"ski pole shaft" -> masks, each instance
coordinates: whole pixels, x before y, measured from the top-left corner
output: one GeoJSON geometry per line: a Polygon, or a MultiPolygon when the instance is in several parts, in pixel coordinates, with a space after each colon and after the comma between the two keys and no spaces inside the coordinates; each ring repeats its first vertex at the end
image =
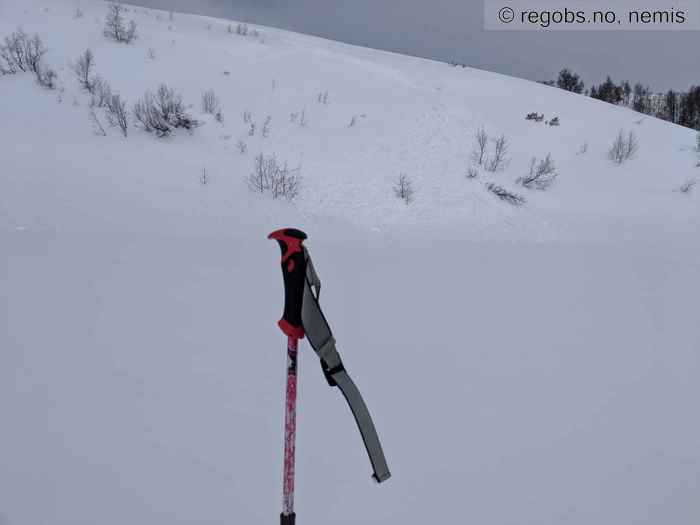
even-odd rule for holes
{"type": "Polygon", "coordinates": [[[281,515],[281,525],[295,525],[294,500],[295,451],[296,419],[297,379],[297,361],[298,339],[289,335],[287,347],[287,372],[285,414],[284,462],[283,479],[283,511],[281,515]]]}

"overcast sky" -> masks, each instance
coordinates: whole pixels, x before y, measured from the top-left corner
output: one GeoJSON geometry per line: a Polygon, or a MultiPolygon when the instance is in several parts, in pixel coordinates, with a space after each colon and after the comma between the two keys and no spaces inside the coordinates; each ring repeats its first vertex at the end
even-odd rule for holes
{"type": "Polygon", "coordinates": [[[483,31],[483,0],[129,0],[145,6],[224,17],[302,32],[360,45],[446,61],[456,61],[475,67],[535,80],[554,78],[561,67],[568,67],[580,73],[588,85],[592,82],[598,83],[609,74],[615,79],[649,84],[654,90],[686,89],[693,84],[700,84],[700,32],[622,31],[613,32],[569,31],[546,32],[483,31]]]}

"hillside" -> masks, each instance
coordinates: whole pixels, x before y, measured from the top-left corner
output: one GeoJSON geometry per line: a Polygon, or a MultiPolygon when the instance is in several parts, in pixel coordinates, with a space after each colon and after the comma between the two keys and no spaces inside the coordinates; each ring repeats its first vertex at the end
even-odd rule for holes
{"type": "Polygon", "coordinates": [[[373,486],[361,441],[339,392],[329,389],[307,344],[301,343],[296,510],[301,524],[468,522],[490,525],[521,522],[543,525],[695,524],[700,517],[700,424],[694,415],[700,391],[700,314],[696,301],[700,272],[700,187],[684,194],[682,184],[700,178],[695,132],[562,90],[501,75],[362,48],[264,27],[237,34],[237,22],[134,8],[125,15],[138,25],[138,38],[127,46],[102,35],[107,4],[82,0],[7,0],[0,2],[0,39],[19,29],[40,35],[48,49],[43,61],[58,73],[57,89],[40,88],[30,73],[0,76],[0,442],[0,525],[74,524],[270,523],[279,513],[284,382],[284,338],[275,325],[283,307],[277,248],[265,235],[282,226],[303,228],[325,289],[321,300],[347,364],[373,412],[394,477],[384,485],[373,486]],[[107,136],[97,133],[90,117],[90,95],[81,88],[70,66],[89,47],[95,56],[95,72],[131,106],[163,82],[177,90],[200,127],[160,138],[141,129],[132,117],[126,138],[95,109],[107,136]],[[259,153],[300,169],[301,189],[293,202],[251,192],[247,183],[259,153]],[[468,179],[478,129],[509,144],[502,168],[468,179]],[[532,158],[549,154],[559,175],[545,191],[519,185],[532,158]],[[634,134],[639,150],[619,166],[607,153],[619,131],[634,134]],[[222,107],[223,123],[202,111],[201,96],[213,88],[222,107]],[[408,205],[394,195],[394,182],[405,173],[416,192],[408,205]],[[490,182],[525,197],[521,207],[500,200],[486,188],[490,182]],[[560,121],[559,127],[524,119],[532,111],[560,121]]]}

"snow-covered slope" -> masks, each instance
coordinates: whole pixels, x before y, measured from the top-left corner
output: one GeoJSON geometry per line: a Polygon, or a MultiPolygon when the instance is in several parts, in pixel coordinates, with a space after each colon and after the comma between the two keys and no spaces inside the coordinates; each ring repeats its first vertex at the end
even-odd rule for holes
{"type": "Polygon", "coordinates": [[[282,293],[277,247],[264,238],[270,230],[289,225],[304,229],[324,286],[323,303],[345,359],[372,409],[395,477],[374,487],[359,436],[338,392],[328,389],[312,352],[304,344],[300,365],[297,508],[301,523],[405,523],[444,522],[568,524],[694,524],[700,517],[700,423],[695,415],[700,389],[700,312],[696,304],[700,266],[698,194],[677,191],[684,182],[700,176],[692,131],[557,89],[481,71],[365,49],[268,28],[245,37],[227,32],[230,22],[136,8],[127,14],[138,23],[140,36],[131,46],[112,43],[101,34],[106,7],[102,2],[6,0],[0,3],[0,37],[20,28],[40,34],[50,49],[45,60],[59,72],[61,91],[44,91],[29,74],[0,77],[0,524],[269,523],[279,513],[285,341],[274,324],[280,314],[282,293]],[[204,126],[160,140],[133,126],[127,139],[108,126],[106,138],[95,134],[88,117],[88,99],[68,66],[88,47],[95,53],[97,73],[131,103],[163,81],[178,89],[204,126]],[[293,204],[250,193],[245,182],[259,152],[300,167],[305,184],[293,204]],[[491,136],[506,135],[511,145],[505,170],[467,180],[474,133],[481,125],[491,136]],[[552,155],[561,175],[544,193],[517,186],[532,156],[552,155]],[[607,159],[607,150],[620,129],[636,133],[641,148],[635,158],[618,167],[607,159]],[[528,198],[523,208],[502,203],[484,188],[487,181],[509,188],[528,198]],[[213,88],[223,106],[224,124],[199,111],[201,92],[213,88]],[[411,177],[417,195],[409,207],[393,195],[392,184],[401,172],[411,177]],[[526,112],[560,117],[558,128],[524,120],[526,112]],[[258,128],[252,138],[240,115],[248,110],[258,128]],[[289,116],[304,111],[308,124],[300,127],[289,116]],[[271,116],[270,136],[261,137],[260,127],[271,116]],[[328,105],[316,100],[328,91],[328,105]]]}

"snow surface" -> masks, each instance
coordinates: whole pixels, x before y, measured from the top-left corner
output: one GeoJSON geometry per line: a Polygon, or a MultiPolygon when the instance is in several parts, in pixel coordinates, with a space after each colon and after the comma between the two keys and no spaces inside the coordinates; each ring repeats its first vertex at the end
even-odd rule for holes
{"type": "Polygon", "coordinates": [[[346,363],[374,414],[394,478],[375,487],[361,441],[340,393],[329,389],[307,344],[301,343],[296,504],[300,523],[444,523],[568,525],[693,524],[700,522],[700,311],[698,307],[700,198],[677,190],[684,181],[700,176],[692,131],[573,94],[496,74],[356,47],[263,27],[256,38],[227,33],[228,21],[135,8],[128,15],[139,23],[140,39],[126,47],[102,37],[105,3],[82,1],[0,1],[0,37],[18,28],[41,34],[50,49],[46,61],[58,70],[63,92],[43,91],[28,74],[0,79],[0,525],[75,524],[272,523],[280,512],[285,340],[274,324],[281,312],[282,293],[277,246],[264,237],[283,225],[303,228],[324,286],[322,301],[346,363]],[[94,135],[88,117],[88,99],[73,77],[68,64],[89,46],[97,56],[97,72],[130,102],[164,81],[178,88],[204,126],[161,140],[133,127],[127,139],[109,127],[107,137],[94,135]],[[294,205],[248,192],[245,179],[260,151],[301,166],[305,187],[294,205]],[[510,164],[502,173],[466,180],[473,135],[478,126],[511,139],[510,164]],[[562,175],[546,193],[518,188],[514,181],[526,171],[530,157],[551,153],[562,175]],[[618,130],[633,130],[641,142],[638,157],[617,167],[605,155],[618,130]],[[522,209],[497,201],[483,186],[489,180],[520,192],[529,200],[522,209]],[[215,88],[224,108],[224,125],[199,112],[201,92],[215,88]],[[413,179],[417,198],[409,207],[394,197],[391,184],[401,172],[413,179]],[[240,115],[248,109],[258,124],[272,116],[270,138],[249,137],[240,115]],[[559,128],[523,120],[530,111],[560,116],[559,128]],[[291,124],[290,113],[305,110],[309,125],[291,124]],[[327,91],[329,104],[318,104],[317,93],[327,91]],[[245,155],[236,150],[238,139],[248,144],[245,155]],[[210,182],[199,183],[204,168],[210,182]]]}

